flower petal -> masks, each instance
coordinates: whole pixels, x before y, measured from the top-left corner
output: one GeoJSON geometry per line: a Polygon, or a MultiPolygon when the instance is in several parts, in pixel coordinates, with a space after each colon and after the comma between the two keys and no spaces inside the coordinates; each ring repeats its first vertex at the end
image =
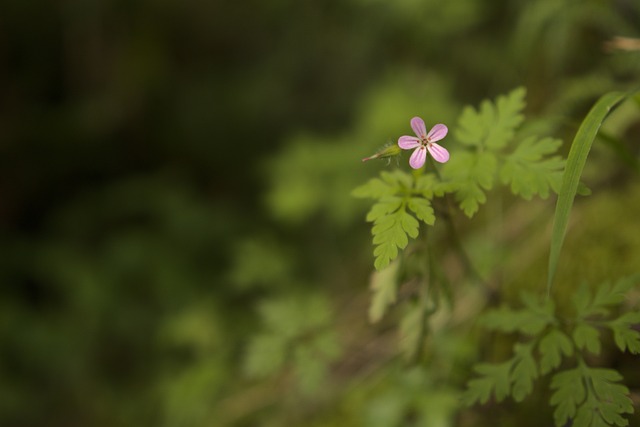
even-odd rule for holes
{"type": "Polygon", "coordinates": [[[417,169],[421,168],[424,164],[426,159],[426,150],[424,146],[421,146],[417,148],[416,149],[411,156],[409,161],[410,165],[413,169],[417,169]]]}
{"type": "Polygon", "coordinates": [[[429,143],[427,148],[432,157],[437,161],[441,163],[446,163],[449,159],[449,153],[446,149],[439,145],[435,143],[429,143]]]}
{"type": "Polygon", "coordinates": [[[436,124],[436,125],[432,127],[427,136],[427,139],[431,142],[433,142],[438,141],[442,139],[446,136],[448,132],[448,127],[443,124],[436,124]]]}
{"type": "Polygon", "coordinates": [[[420,141],[418,138],[410,136],[401,136],[398,140],[398,145],[403,149],[410,149],[418,147],[420,145],[420,141]]]}
{"type": "Polygon", "coordinates": [[[424,121],[419,117],[413,117],[411,120],[411,126],[413,130],[419,138],[424,138],[426,135],[426,127],[424,121]]]}

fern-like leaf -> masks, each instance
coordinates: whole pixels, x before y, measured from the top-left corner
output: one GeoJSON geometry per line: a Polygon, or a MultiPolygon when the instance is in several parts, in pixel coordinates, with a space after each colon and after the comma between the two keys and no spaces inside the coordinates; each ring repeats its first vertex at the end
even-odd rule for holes
{"type": "Polygon", "coordinates": [[[572,333],[572,337],[578,349],[583,350],[585,349],[596,355],[600,354],[601,348],[600,338],[598,329],[586,323],[578,323],[572,333]]]}
{"type": "Polygon", "coordinates": [[[514,347],[514,361],[510,379],[512,383],[512,394],[515,401],[520,402],[532,392],[534,380],[538,377],[538,371],[536,363],[532,353],[533,348],[533,344],[516,344],[514,347]]]}
{"type": "Polygon", "coordinates": [[[472,217],[479,209],[479,205],[486,202],[486,198],[485,191],[493,188],[497,166],[497,160],[494,154],[490,152],[477,153],[465,152],[460,152],[453,156],[445,166],[442,171],[443,176],[450,185],[450,191],[455,192],[455,198],[463,211],[468,217],[472,217]]]}
{"type": "Polygon", "coordinates": [[[525,303],[526,307],[522,309],[516,310],[504,307],[490,311],[482,317],[482,321],[485,327],[489,329],[497,330],[508,333],[517,332],[533,336],[538,334],[547,326],[555,322],[554,311],[554,306],[550,299],[545,302],[539,302],[523,293],[522,299],[525,303]]]}
{"type": "Polygon", "coordinates": [[[493,102],[486,100],[482,102],[478,111],[471,107],[465,107],[459,120],[456,138],[464,144],[479,147],[485,147],[495,150],[502,148],[508,143],[513,136],[516,128],[522,123],[524,117],[521,113],[524,108],[526,91],[522,86],[505,95],[500,96],[493,102]]]}
{"type": "Polygon", "coordinates": [[[623,377],[616,371],[611,369],[597,368],[591,368],[582,363],[578,367],[556,374],[551,381],[551,388],[555,390],[549,402],[556,407],[554,414],[556,426],[563,427],[569,420],[573,420],[572,427],[615,426],[628,426],[628,421],[622,415],[633,412],[633,404],[628,396],[629,392],[626,386],[618,383],[623,377]]]}
{"type": "Polygon", "coordinates": [[[500,178],[503,184],[510,184],[511,190],[515,195],[519,195],[528,200],[537,195],[546,199],[550,193],[550,188],[555,191],[559,189],[562,178],[562,170],[565,162],[558,156],[548,158],[544,157],[555,153],[562,143],[560,140],[549,138],[538,140],[534,137],[529,137],[520,143],[514,152],[507,156],[500,170],[500,178]]]}
{"type": "Polygon", "coordinates": [[[578,319],[586,319],[590,317],[607,315],[610,311],[611,307],[617,305],[623,301],[627,293],[640,282],[640,275],[634,275],[620,279],[614,283],[606,282],[599,285],[596,292],[593,296],[586,285],[581,286],[576,293],[573,300],[578,319]]]}
{"type": "Polygon", "coordinates": [[[539,346],[539,350],[541,354],[540,367],[541,373],[545,374],[558,367],[562,360],[562,356],[569,356],[573,354],[573,345],[568,336],[558,329],[553,329],[540,340],[539,346]]]}
{"type": "Polygon", "coordinates": [[[607,324],[612,330],[614,334],[614,340],[616,344],[621,351],[625,351],[627,350],[633,354],[640,354],[640,332],[633,327],[640,324],[640,313],[639,311],[625,313],[620,317],[609,322],[607,324]]]}
{"type": "Polygon", "coordinates": [[[514,360],[513,359],[499,364],[480,364],[475,367],[476,371],[481,377],[472,379],[467,384],[467,388],[462,397],[463,401],[469,406],[477,402],[483,404],[487,402],[493,393],[497,401],[503,401],[511,392],[511,378],[510,374],[514,360]]]}
{"type": "Polygon", "coordinates": [[[575,417],[578,407],[586,400],[587,392],[580,367],[575,369],[565,370],[554,375],[551,381],[550,388],[555,391],[550,398],[550,404],[556,407],[554,414],[554,418],[556,426],[563,426],[571,419],[575,417]]]}

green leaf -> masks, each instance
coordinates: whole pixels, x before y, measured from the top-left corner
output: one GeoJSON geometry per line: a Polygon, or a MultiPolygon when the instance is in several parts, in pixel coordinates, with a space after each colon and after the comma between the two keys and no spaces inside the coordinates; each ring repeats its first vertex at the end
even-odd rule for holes
{"type": "Polygon", "coordinates": [[[375,323],[382,319],[388,307],[396,302],[397,292],[397,274],[399,263],[393,262],[383,270],[374,272],[372,276],[370,287],[373,293],[373,295],[368,313],[370,322],[375,323]]]}
{"type": "Polygon", "coordinates": [[[599,333],[598,329],[585,323],[579,323],[573,331],[572,336],[577,348],[581,350],[586,349],[596,355],[600,354],[601,348],[599,333]]]}
{"type": "Polygon", "coordinates": [[[402,205],[402,200],[400,197],[390,196],[385,196],[379,200],[379,202],[375,203],[367,214],[366,221],[373,222],[385,216],[394,212],[399,209],[402,205]]]}
{"type": "Polygon", "coordinates": [[[615,370],[599,368],[591,368],[582,363],[576,368],[558,373],[552,379],[550,387],[556,390],[550,400],[551,405],[557,406],[554,412],[556,426],[563,427],[569,420],[573,420],[572,426],[576,427],[609,426],[625,426],[629,423],[622,415],[633,412],[632,402],[628,396],[629,392],[626,386],[616,383],[622,380],[622,376],[615,370]]]}
{"type": "Polygon", "coordinates": [[[528,307],[519,310],[515,310],[505,307],[489,311],[481,319],[483,325],[489,329],[497,330],[508,333],[515,332],[519,332],[528,335],[537,335],[546,327],[555,322],[553,303],[549,300],[542,303],[524,295],[521,297],[528,307]]]}
{"type": "Polygon", "coordinates": [[[558,156],[544,159],[544,156],[555,153],[562,143],[560,140],[549,138],[538,140],[534,137],[528,137],[517,146],[516,150],[505,158],[504,163],[500,170],[500,178],[503,184],[510,184],[511,190],[515,195],[519,195],[528,200],[537,195],[543,198],[548,198],[550,189],[559,189],[564,161],[558,156]]]}
{"type": "Polygon", "coordinates": [[[418,218],[424,222],[429,225],[433,225],[435,221],[435,217],[434,210],[432,206],[430,201],[424,198],[417,197],[413,197],[409,199],[408,206],[410,210],[414,212],[418,218]]]}
{"type": "Polygon", "coordinates": [[[472,217],[479,209],[479,205],[486,202],[486,196],[483,190],[489,190],[493,187],[494,183],[497,166],[497,160],[494,154],[490,152],[477,153],[465,152],[459,152],[446,163],[442,170],[443,177],[455,193],[455,198],[463,211],[468,217],[472,217]]]}
{"type": "Polygon", "coordinates": [[[493,393],[498,402],[503,400],[511,393],[511,379],[510,372],[513,365],[513,359],[499,364],[480,364],[475,367],[476,372],[481,376],[478,378],[474,378],[467,383],[467,388],[462,397],[463,402],[469,406],[477,402],[483,404],[487,402],[493,393]]]}
{"type": "Polygon", "coordinates": [[[416,180],[414,189],[414,193],[421,195],[425,198],[430,200],[435,192],[441,184],[434,174],[430,173],[419,176],[416,180]]]}
{"type": "Polygon", "coordinates": [[[404,209],[400,209],[395,212],[377,219],[372,229],[373,238],[373,242],[376,246],[374,250],[375,261],[374,266],[378,271],[386,267],[390,261],[396,258],[398,254],[398,248],[404,249],[408,243],[408,239],[403,227],[403,218],[406,213],[404,209]]]}
{"type": "Polygon", "coordinates": [[[374,265],[377,270],[381,270],[387,266],[398,254],[398,248],[403,249],[408,245],[408,236],[414,238],[418,236],[419,230],[419,222],[412,216],[406,212],[404,206],[402,206],[394,212],[380,216],[376,219],[372,228],[373,242],[376,246],[374,250],[375,261],[374,265]]]}
{"type": "Polygon", "coordinates": [[[538,376],[537,366],[532,354],[533,344],[516,344],[514,347],[514,362],[513,369],[511,373],[512,391],[513,398],[517,402],[523,401],[525,397],[529,395],[533,389],[533,382],[538,376]]]}
{"type": "Polygon", "coordinates": [[[623,379],[621,375],[616,371],[611,369],[597,368],[589,368],[587,371],[591,381],[595,395],[595,411],[608,425],[627,426],[629,422],[621,416],[626,413],[633,413],[633,405],[631,399],[628,397],[629,391],[627,387],[621,384],[615,384],[623,379]]]}
{"type": "Polygon", "coordinates": [[[378,178],[373,178],[366,183],[356,188],[352,192],[352,196],[359,198],[379,198],[387,196],[394,195],[398,190],[398,186],[389,184],[378,178]]]}
{"type": "Polygon", "coordinates": [[[543,375],[558,367],[562,360],[562,355],[569,356],[573,354],[573,346],[569,337],[558,329],[553,329],[546,335],[541,340],[538,347],[541,354],[540,365],[540,370],[543,375]]]}
{"type": "Polygon", "coordinates": [[[626,94],[615,92],[604,95],[599,99],[583,121],[573,141],[569,154],[555,211],[550,253],[547,286],[547,293],[549,294],[556,271],[567,228],[570,213],[585,163],[592,144],[602,123],[612,109],[625,98],[626,94]]]}
{"type": "Polygon", "coordinates": [[[496,150],[505,146],[513,136],[516,128],[521,124],[524,118],[521,113],[525,105],[524,99],[527,91],[520,87],[503,96],[499,96],[494,103],[487,100],[483,101],[478,111],[469,106],[465,108],[458,122],[458,128],[456,132],[456,137],[461,143],[472,146],[490,148],[496,150]]]}
{"type": "Polygon", "coordinates": [[[381,177],[383,181],[395,187],[399,187],[401,189],[407,190],[411,188],[413,183],[413,178],[411,174],[404,171],[400,169],[397,169],[391,172],[385,171],[381,171],[381,177]]]}
{"type": "Polygon", "coordinates": [[[587,285],[581,286],[575,294],[573,300],[577,315],[579,319],[585,319],[594,316],[608,315],[611,307],[620,304],[625,298],[628,292],[636,286],[640,281],[640,275],[632,275],[627,277],[620,279],[613,284],[607,281],[597,286],[596,293],[592,296],[590,291],[587,285]]]}
{"type": "Polygon", "coordinates": [[[550,399],[550,404],[556,407],[554,414],[554,418],[556,426],[560,427],[565,425],[571,419],[575,417],[578,406],[582,404],[586,399],[587,393],[580,368],[576,368],[557,373],[552,378],[550,389],[555,390],[550,399]]]}
{"type": "Polygon", "coordinates": [[[607,323],[607,326],[611,328],[614,334],[614,340],[616,344],[621,351],[628,351],[633,354],[640,354],[640,332],[639,332],[633,328],[640,323],[640,312],[636,311],[637,312],[628,312],[616,319],[607,323]]]}
{"type": "Polygon", "coordinates": [[[615,305],[623,302],[628,292],[640,283],[640,275],[636,274],[620,279],[611,285],[607,282],[599,286],[592,303],[592,306],[597,308],[615,305]]]}
{"type": "Polygon", "coordinates": [[[383,171],[380,178],[373,178],[363,185],[356,188],[352,191],[352,196],[359,198],[381,198],[394,195],[403,190],[411,187],[413,179],[411,175],[399,169],[392,172],[383,171]]]}

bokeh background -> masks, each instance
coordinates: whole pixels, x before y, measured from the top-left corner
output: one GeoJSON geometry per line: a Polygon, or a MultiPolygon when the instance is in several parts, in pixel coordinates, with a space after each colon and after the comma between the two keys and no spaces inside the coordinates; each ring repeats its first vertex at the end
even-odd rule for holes
{"type": "MultiPolygon", "coordinates": [[[[3,0],[0,11],[0,426],[401,426],[490,425],[527,425],[513,417],[545,405],[542,399],[517,412],[513,406],[455,418],[455,390],[463,386],[471,364],[482,350],[463,334],[451,334],[437,343],[445,355],[422,366],[408,367],[397,359],[396,318],[375,327],[367,323],[368,281],[372,266],[370,234],[363,217],[368,205],[350,195],[353,188],[395,163],[359,161],[409,131],[409,118],[420,114],[428,123],[454,123],[464,107],[524,85],[527,89],[527,115],[548,134],[565,139],[564,153],[584,114],[598,96],[610,90],[628,90],[640,82],[640,52],[607,45],[616,36],[640,38],[640,3],[635,0],[395,0],[214,0],[77,0],[43,1],[3,0]],[[448,381],[433,380],[433,367],[448,381]]],[[[567,255],[565,276],[596,280],[637,268],[639,251],[637,163],[622,163],[604,143],[595,148],[587,174],[595,195],[582,205],[579,240],[568,240],[569,250],[594,249],[584,255],[567,255]]],[[[534,200],[535,210],[509,199],[473,221],[461,219],[463,237],[498,290],[517,295],[517,280],[540,285],[547,254],[544,237],[521,245],[547,228],[553,204],[534,200]],[[512,232],[487,251],[493,227],[499,225],[512,232]],[[512,254],[507,274],[492,272],[504,253],[512,254]]],[[[638,110],[630,106],[608,131],[637,156],[638,110]]]]}

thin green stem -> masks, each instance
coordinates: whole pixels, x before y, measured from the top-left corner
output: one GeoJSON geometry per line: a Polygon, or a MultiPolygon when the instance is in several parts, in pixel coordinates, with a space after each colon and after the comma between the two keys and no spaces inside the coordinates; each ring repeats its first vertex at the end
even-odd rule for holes
{"type": "MultiPolygon", "coordinates": [[[[474,266],[463,245],[456,227],[453,221],[454,211],[449,194],[445,194],[443,198],[444,198],[446,206],[446,212],[443,213],[443,218],[447,226],[448,235],[465,269],[477,283],[485,284],[484,279],[474,266]]],[[[442,182],[442,177],[433,159],[429,157],[432,166],[438,180],[442,182]]]]}

